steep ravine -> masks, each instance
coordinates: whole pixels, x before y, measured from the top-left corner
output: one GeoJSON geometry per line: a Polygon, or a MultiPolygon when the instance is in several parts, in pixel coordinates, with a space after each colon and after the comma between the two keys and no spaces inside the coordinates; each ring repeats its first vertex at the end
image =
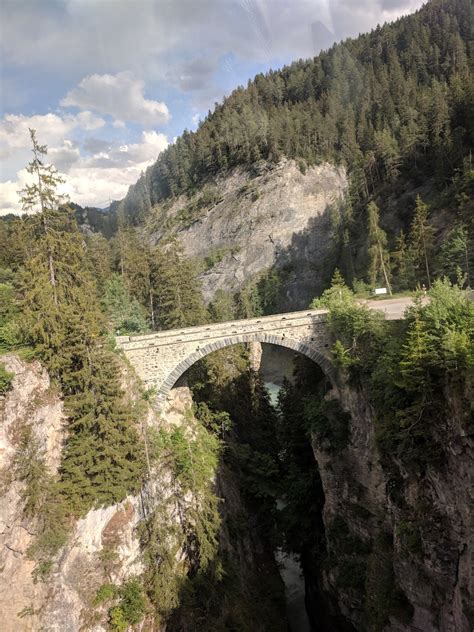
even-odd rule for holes
{"type": "MultiPolygon", "coordinates": [[[[337,388],[327,385],[316,368],[306,367],[297,400],[312,392],[320,392],[325,400],[339,403],[331,407],[334,425],[343,417],[348,433],[348,442],[335,448],[313,435],[312,446],[307,435],[293,436],[296,443],[303,441],[305,456],[298,465],[300,474],[312,485],[300,503],[290,506],[294,514],[291,524],[296,527],[296,542],[304,574],[307,613],[315,631],[468,632],[472,627],[472,551],[469,477],[471,473],[473,441],[460,429],[456,401],[451,402],[450,438],[445,445],[445,469],[428,471],[423,480],[406,473],[403,489],[405,509],[393,500],[392,482],[380,462],[374,437],[374,413],[363,393],[341,381],[337,388]],[[407,507],[419,512],[419,538],[415,543],[407,529],[407,507]]],[[[130,497],[118,505],[93,510],[75,523],[67,543],[55,560],[46,582],[32,580],[33,563],[26,552],[35,535],[35,518],[25,517],[22,510],[23,483],[18,479],[15,463],[21,432],[29,425],[52,473],[59,465],[64,418],[62,404],[46,373],[37,362],[29,363],[10,355],[1,359],[15,375],[12,389],[0,402],[2,412],[0,454],[2,481],[0,512],[0,604],[3,632],[31,631],[72,632],[82,630],[109,631],[107,607],[96,603],[95,596],[105,581],[120,584],[143,575],[147,561],[139,526],[160,506],[167,508],[160,521],[171,529],[164,545],[174,552],[173,573],[184,580],[192,567],[181,544],[182,512],[194,503],[192,496],[176,497],[178,490],[166,460],[153,471],[153,484],[144,487],[139,497],[130,497]],[[113,565],[106,563],[113,551],[113,565]]],[[[282,583],[270,545],[252,512],[253,503],[244,499],[236,475],[225,465],[217,472],[216,489],[223,521],[218,538],[226,580],[213,578],[201,585],[207,600],[209,629],[249,629],[261,631],[287,629],[282,583]]],[[[146,422],[149,427],[172,429],[189,427],[190,391],[185,387],[174,388],[161,421],[148,409],[146,422]]],[[[165,627],[165,619],[156,622],[150,610],[136,630],[168,630],[178,632],[203,628],[188,597],[187,605],[178,602],[165,627]]],[[[275,379],[278,372],[278,354],[273,354],[263,373],[275,379]]],[[[283,353],[280,374],[288,371],[291,358],[283,353]]]]}
{"type": "MultiPolygon", "coordinates": [[[[156,581],[163,582],[158,594],[160,601],[157,614],[151,601],[144,611],[140,624],[126,629],[163,631],[214,630],[235,626],[239,629],[265,632],[269,629],[287,632],[283,586],[271,548],[260,536],[253,517],[243,500],[234,473],[224,466],[220,467],[215,482],[208,480],[221,502],[222,523],[218,536],[219,562],[211,560],[209,568],[200,580],[192,584],[199,569],[196,565],[192,516],[200,499],[191,491],[182,491],[168,454],[164,451],[161,459],[153,467],[150,480],[137,496],[130,496],[119,504],[91,510],[72,524],[67,542],[53,559],[50,572],[41,580],[34,579],[35,560],[30,559],[29,547],[34,543],[37,530],[37,516],[24,513],[25,484],[17,465],[23,446],[21,438],[27,429],[36,455],[41,455],[52,474],[56,472],[60,461],[65,421],[62,402],[47,373],[38,362],[26,362],[13,355],[1,356],[5,367],[15,375],[11,390],[1,399],[0,452],[0,610],[2,614],[1,632],[67,632],[121,630],[110,622],[110,602],[97,599],[109,585],[122,586],[136,579],[145,586],[153,546],[162,552],[151,559],[159,574],[156,581]],[[196,608],[193,604],[193,591],[207,600],[196,608]],[[206,612],[206,629],[201,621],[201,606],[206,612]],[[158,540],[151,543],[151,533],[158,533],[158,540]],[[166,572],[158,571],[166,558],[166,572]]],[[[188,436],[190,451],[194,450],[193,442],[198,435],[196,421],[190,412],[192,401],[188,387],[176,387],[170,394],[165,410],[159,419],[149,407],[144,409],[142,423],[158,436],[188,436]]],[[[124,383],[133,398],[137,394],[134,378],[125,370],[124,383]]]]}

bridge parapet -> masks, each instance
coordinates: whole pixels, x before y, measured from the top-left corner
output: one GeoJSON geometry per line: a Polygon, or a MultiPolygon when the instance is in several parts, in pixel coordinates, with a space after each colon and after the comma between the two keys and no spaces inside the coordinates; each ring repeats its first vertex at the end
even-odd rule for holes
{"type": "Polygon", "coordinates": [[[159,406],[163,403],[169,391],[183,373],[194,363],[217,349],[236,344],[250,342],[259,342],[278,345],[289,348],[304,354],[320,364],[325,371],[331,373],[332,367],[329,356],[330,336],[325,324],[327,310],[307,310],[300,312],[292,312],[269,316],[158,332],[136,336],[117,336],[117,343],[123,350],[139,376],[146,385],[157,389],[159,406]]]}
{"type": "MultiPolygon", "coordinates": [[[[117,343],[124,351],[139,376],[146,385],[157,389],[157,404],[159,409],[163,405],[169,391],[184,372],[197,361],[216,350],[239,343],[258,342],[277,345],[292,349],[307,356],[319,364],[328,377],[333,377],[334,371],[330,355],[331,336],[326,325],[327,310],[305,310],[255,318],[157,332],[145,335],[117,337],[117,343]]],[[[413,303],[411,297],[381,301],[365,301],[368,307],[384,312],[384,317],[391,320],[401,318],[406,308],[413,303]]]]}

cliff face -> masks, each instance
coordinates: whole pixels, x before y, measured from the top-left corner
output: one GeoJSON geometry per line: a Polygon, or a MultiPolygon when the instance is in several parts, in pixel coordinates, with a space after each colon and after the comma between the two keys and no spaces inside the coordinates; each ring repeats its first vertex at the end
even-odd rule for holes
{"type": "Polygon", "coordinates": [[[47,373],[36,362],[30,367],[12,355],[1,358],[7,369],[15,374],[12,390],[0,402],[1,423],[0,428],[0,475],[1,479],[0,522],[0,610],[2,614],[2,626],[7,632],[17,630],[33,630],[38,621],[36,616],[18,619],[19,613],[29,611],[45,598],[46,590],[45,586],[33,583],[32,574],[35,563],[27,559],[26,552],[33,539],[35,531],[34,522],[23,517],[22,491],[24,486],[15,475],[15,464],[18,451],[25,447],[22,443],[22,433],[31,427],[33,435],[30,442],[37,442],[45,453],[48,469],[53,472],[58,466],[61,447],[61,427],[63,420],[62,405],[51,386],[47,373]]]}
{"type": "MultiPolygon", "coordinates": [[[[139,499],[129,498],[118,505],[90,511],[74,524],[68,542],[54,562],[52,571],[45,582],[35,581],[32,573],[36,563],[29,558],[28,549],[33,543],[37,529],[36,516],[24,516],[24,486],[18,466],[22,451],[34,445],[52,474],[56,473],[60,460],[65,418],[62,403],[46,372],[38,362],[27,363],[14,356],[2,356],[2,362],[15,376],[12,388],[0,403],[2,418],[0,429],[0,463],[2,482],[0,505],[0,609],[2,613],[2,630],[9,632],[45,629],[59,632],[79,630],[91,611],[92,600],[98,588],[106,580],[100,553],[106,549],[116,550],[118,562],[111,571],[109,580],[118,581],[140,573],[139,542],[134,529],[141,515],[139,499]],[[27,445],[21,441],[25,432],[29,432],[27,445]]],[[[98,631],[107,629],[99,624],[100,616],[91,629],[98,631]]]]}
{"type": "MultiPolygon", "coordinates": [[[[111,609],[118,601],[97,598],[114,586],[118,589],[137,579],[146,604],[132,629],[141,630],[179,630],[200,628],[194,607],[181,598],[199,567],[195,563],[204,554],[196,544],[196,526],[209,509],[203,500],[214,488],[218,498],[225,497],[225,505],[219,506],[221,517],[215,524],[218,547],[208,565],[219,569],[218,551],[225,563],[225,573],[231,583],[223,603],[220,597],[220,570],[206,578],[203,593],[212,611],[211,627],[232,620],[243,629],[266,631],[268,621],[272,621],[271,630],[286,630],[282,584],[271,548],[260,539],[258,530],[245,528],[236,535],[237,526],[242,523],[245,510],[235,476],[224,467],[215,470],[215,479],[206,474],[202,489],[183,488],[172,451],[162,446],[161,458],[152,461],[149,479],[137,496],[130,496],[116,505],[93,509],[72,523],[66,543],[52,559],[51,570],[44,577],[35,579],[35,563],[29,550],[38,532],[38,514],[25,512],[26,485],[20,465],[25,449],[42,456],[51,474],[55,474],[59,466],[66,419],[61,401],[46,372],[38,362],[25,362],[12,354],[1,358],[7,369],[15,375],[10,391],[1,399],[0,448],[0,602],[2,632],[23,632],[32,631],[65,632],[121,630],[126,628],[111,626],[111,609]],[[155,604],[145,598],[147,582],[156,592],[155,604]]],[[[176,387],[171,392],[159,418],[145,405],[143,423],[151,431],[149,449],[153,449],[153,440],[186,442],[186,452],[177,458],[186,459],[202,436],[191,410],[191,391],[186,387],[176,387]]],[[[129,394],[134,398],[133,377],[125,372],[123,380],[129,394]]],[[[247,514],[247,526],[253,522],[252,514],[247,514]]]]}
{"type": "Polygon", "coordinates": [[[323,514],[329,558],[320,580],[326,594],[337,602],[337,609],[358,629],[379,630],[386,615],[390,623],[382,629],[400,632],[468,632],[474,625],[472,573],[472,484],[473,440],[466,434],[456,400],[451,401],[451,417],[434,424],[434,431],[441,426],[445,438],[443,468],[429,468],[424,476],[415,476],[400,465],[403,481],[395,487],[391,475],[381,467],[375,442],[374,413],[363,394],[343,385],[338,391],[331,391],[327,397],[335,397],[350,414],[350,444],[336,455],[328,453],[327,448],[313,439],[313,449],[320,473],[325,499],[323,514]]]}
{"type": "Polygon", "coordinates": [[[324,261],[331,253],[331,239],[332,233],[331,214],[343,199],[347,186],[346,170],[327,163],[307,169],[304,176],[294,161],[284,160],[276,166],[263,165],[250,173],[241,169],[234,170],[230,176],[219,178],[191,197],[181,196],[171,203],[157,206],[146,228],[155,243],[171,235],[177,236],[188,256],[205,261],[202,277],[205,299],[210,300],[217,289],[229,291],[240,289],[245,282],[273,266],[286,270],[286,307],[294,309],[306,306],[309,300],[321,290],[324,282],[322,275],[324,261]]]}
{"type": "MultiPolygon", "coordinates": [[[[1,417],[0,432],[0,473],[2,485],[0,492],[0,605],[3,632],[35,631],[43,629],[53,632],[70,632],[87,629],[99,632],[107,630],[107,608],[95,604],[95,597],[100,587],[106,583],[120,584],[143,573],[144,565],[138,529],[138,525],[154,507],[158,496],[148,487],[143,489],[139,497],[130,497],[116,505],[92,510],[74,523],[66,544],[53,561],[52,569],[44,581],[35,581],[32,574],[36,563],[29,558],[28,548],[33,544],[37,530],[36,516],[26,517],[24,510],[24,486],[18,466],[21,451],[28,449],[22,441],[25,432],[29,432],[27,446],[35,445],[51,473],[56,473],[60,460],[65,418],[62,403],[46,372],[38,362],[27,363],[12,355],[1,357],[7,369],[15,374],[12,388],[0,402],[1,417]]],[[[190,403],[190,396],[180,388],[172,392],[162,424],[180,424],[190,403]]],[[[164,466],[154,472],[154,486],[160,490],[160,500],[174,495],[170,471],[164,466]]],[[[158,421],[150,409],[145,423],[158,428],[158,421]]],[[[172,502],[169,509],[173,515],[172,502]]]]}

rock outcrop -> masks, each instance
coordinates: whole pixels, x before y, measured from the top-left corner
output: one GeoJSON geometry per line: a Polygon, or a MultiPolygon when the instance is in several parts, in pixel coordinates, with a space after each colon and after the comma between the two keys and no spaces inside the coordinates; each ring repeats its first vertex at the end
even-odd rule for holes
{"type": "MultiPolygon", "coordinates": [[[[144,488],[139,496],[127,498],[119,504],[91,510],[74,524],[66,544],[55,559],[52,568],[45,581],[35,581],[32,573],[36,563],[28,557],[28,548],[34,541],[36,533],[36,519],[25,517],[23,493],[25,484],[18,478],[16,463],[21,445],[21,437],[25,429],[31,429],[30,444],[34,443],[44,459],[51,474],[57,471],[60,459],[65,417],[61,400],[46,371],[38,362],[26,362],[13,355],[2,356],[2,361],[10,372],[15,374],[11,390],[0,401],[1,422],[0,427],[0,594],[1,632],[22,632],[44,630],[51,632],[76,632],[83,629],[105,632],[106,610],[93,607],[94,598],[100,586],[107,582],[119,585],[131,577],[139,576],[143,571],[143,561],[137,525],[153,507],[154,497],[149,489],[144,488]]],[[[171,393],[163,418],[168,425],[180,424],[190,404],[189,389],[179,388],[171,393]]],[[[160,488],[161,496],[174,493],[169,472],[165,468],[155,472],[154,485],[160,488]]],[[[149,408],[146,423],[158,425],[158,421],[149,408]]]]}
{"type": "Polygon", "coordinates": [[[469,632],[474,622],[474,599],[472,558],[474,554],[472,532],[472,467],[474,452],[472,437],[467,434],[455,401],[451,402],[451,418],[434,425],[433,433],[442,424],[445,439],[443,467],[430,467],[422,477],[405,470],[400,462],[403,480],[395,483],[387,470],[381,467],[375,439],[374,412],[362,392],[344,385],[325,396],[336,398],[350,415],[350,442],[344,450],[332,455],[314,439],[313,448],[321,478],[325,500],[323,514],[330,562],[322,573],[321,582],[327,595],[336,600],[338,609],[356,630],[366,629],[367,619],[372,620],[371,631],[380,629],[374,621],[385,613],[391,622],[383,628],[387,632],[469,632]]]}
{"type": "Polygon", "coordinates": [[[286,290],[288,295],[285,307],[296,309],[306,306],[308,301],[322,286],[321,272],[324,260],[330,253],[332,229],[331,214],[344,197],[347,187],[347,177],[344,169],[327,163],[307,168],[304,175],[293,160],[284,160],[273,168],[266,164],[259,170],[257,166],[252,173],[238,168],[226,177],[221,177],[191,197],[180,196],[170,203],[157,206],[146,225],[155,243],[171,235],[177,236],[188,256],[205,261],[206,269],[202,274],[204,296],[209,301],[217,289],[238,290],[249,280],[272,267],[287,268],[286,290]]]}

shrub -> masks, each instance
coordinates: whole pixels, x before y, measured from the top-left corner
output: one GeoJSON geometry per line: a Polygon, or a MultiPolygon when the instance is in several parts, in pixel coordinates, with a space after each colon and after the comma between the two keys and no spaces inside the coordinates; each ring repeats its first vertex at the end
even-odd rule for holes
{"type": "Polygon", "coordinates": [[[14,377],[14,374],[6,370],[6,369],[3,363],[0,363],[0,395],[4,395],[11,388],[14,377]]]}

